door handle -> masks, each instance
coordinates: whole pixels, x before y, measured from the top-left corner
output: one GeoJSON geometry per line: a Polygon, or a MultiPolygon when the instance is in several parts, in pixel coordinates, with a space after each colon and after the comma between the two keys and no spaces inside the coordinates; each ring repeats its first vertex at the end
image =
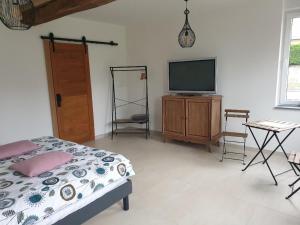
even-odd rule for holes
{"type": "Polygon", "coordinates": [[[56,94],[56,99],[57,107],[61,107],[62,98],[60,94],[56,94]]]}

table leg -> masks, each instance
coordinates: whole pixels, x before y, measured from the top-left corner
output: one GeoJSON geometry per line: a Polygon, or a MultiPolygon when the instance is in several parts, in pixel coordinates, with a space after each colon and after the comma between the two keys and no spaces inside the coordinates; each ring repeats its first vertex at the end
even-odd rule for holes
{"type": "Polygon", "coordinates": [[[259,151],[257,153],[247,165],[242,171],[244,171],[248,169],[248,167],[252,165],[252,163],[258,156],[262,151],[265,146],[266,146],[266,142],[269,143],[270,139],[273,138],[273,134],[272,136],[267,142],[267,140],[269,136],[270,132],[269,130],[264,140],[262,147],[261,148],[257,141],[251,128],[249,126],[249,129],[258,147],[259,151]]]}
{"type": "MultiPolygon", "coordinates": [[[[275,134],[275,138],[276,138],[278,142],[280,147],[284,153],[286,157],[287,161],[288,160],[288,156],[282,145],[283,142],[280,142],[280,141],[277,134],[275,134]]],[[[289,164],[294,172],[297,177],[298,175],[295,169],[292,165],[291,162],[288,161],[289,164]]],[[[296,129],[293,129],[289,134],[287,137],[291,135],[290,134],[296,129]]],[[[286,140],[286,139],[287,138],[283,139],[286,140]]]]}
{"type": "Polygon", "coordinates": [[[269,171],[272,176],[274,181],[275,181],[275,185],[278,185],[278,183],[275,176],[274,175],[269,165],[263,152],[264,149],[273,138],[275,136],[275,132],[273,132],[272,136],[268,139],[270,132],[269,130],[266,136],[262,145],[263,146],[260,146],[251,128],[252,127],[248,127],[259,149],[259,151],[255,156],[243,170],[243,171],[247,170],[247,169],[252,163],[259,154],[261,154],[267,166],[269,171]]]}
{"type": "MultiPolygon", "coordinates": [[[[275,176],[272,171],[267,161],[266,160],[266,164],[275,182],[276,187],[278,184],[278,183],[275,176]]],[[[264,155],[263,156],[263,152],[262,154],[264,159],[266,159],[264,155]]]]}
{"type": "MultiPolygon", "coordinates": [[[[277,151],[279,147],[282,147],[282,145],[287,139],[295,130],[296,129],[294,129],[290,131],[288,135],[284,138],[282,142],[280,142],[278,137],[276,133],[277,140],[279,143],[279,144],[272,152],[267,158],[268,161],[270,157],[277,151]]],[[[263,165],[265,163],[264,161],[263,165]]]]}

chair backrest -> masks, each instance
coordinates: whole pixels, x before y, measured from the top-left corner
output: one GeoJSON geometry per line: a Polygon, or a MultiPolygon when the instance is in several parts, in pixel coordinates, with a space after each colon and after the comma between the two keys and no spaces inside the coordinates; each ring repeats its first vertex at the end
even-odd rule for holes
{"type": "MultiPolygon", "coordinates": [[[[226,118],[225,125],[225,133],[227,130],[228,122],[228,118],[237,118],[244,119],[245,121],[245,123],[247,123],[250,116],[249,117],[250,111],[250,110],[231,109],[225,109],[225,120],[226,118]]],[[[244,133],[248,132],[247,131],[247,127],[245,127],[244,133]]]]}
{"type": "Polygon", "coordinates": [[[229,117],[234,118],[245,118],[246,120],[246,122],[249,118],[250,111],[249,110],[245,110],[231,109],[225,109],[225,113],[226,121],[229,117]]]}

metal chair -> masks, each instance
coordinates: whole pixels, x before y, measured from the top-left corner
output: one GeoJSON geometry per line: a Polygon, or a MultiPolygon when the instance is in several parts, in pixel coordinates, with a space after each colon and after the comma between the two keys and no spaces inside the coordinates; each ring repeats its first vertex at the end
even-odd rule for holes
{"type": "Polygon", "coordinates": [[[247,123],[249,118],[249,115],[250,111],[248,110],[227,109],[225,109],[225,110],[225,129],[223,133],[222,132],[223,140],[223,148],[221,162],[225,159],[235,160],[242,161],[245,166],[245,161],[246,153],[245,155],[246,144],[246,140],[248,136],[247,132],[247,128],[246,126],[244,132],[235,132],[227,131],[229,120],[229,118],[234,119],[243,119],[245,123],[247,123]],[[243,144],[243,153],[242,153],[227,151],[226,146],[227,143],[234,143],[243,144]],[[228,154],[235,155],[242,155],[242,158],[232,157],[227,157],[228,154]],[[229,138],[238,138],[242,139],[242,141],[230,140],[227,139],[229,138]]]}
{"type": "MultiPolygon", "coordinates": [[[[300,153],[291,153],[288,159],[288,160],[295,169],[296,167],[296,169],[300,174],[300,167],[299,169],[300,163],[300,153]]],[[[290,195],[285,198],[288,199],[289,199],[300,190],[300,188],[299,186],[296,190],[295,187],[295,186],[300,180],[300,178],[297,179],[291,184],[288,186],[292,188],[292,191],[290,195]]]]}

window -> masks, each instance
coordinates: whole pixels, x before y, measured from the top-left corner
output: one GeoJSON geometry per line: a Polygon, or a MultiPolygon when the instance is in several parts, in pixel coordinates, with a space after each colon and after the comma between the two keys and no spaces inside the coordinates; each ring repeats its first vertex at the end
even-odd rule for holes
{"type": "Polygon", "coordinates": [[[281,74],[279,82],[278,99],[278,106],[295,107],[300,107],[300,11],[296,12],[293,12],[287,12],[285,16],[284,36],[283,43],[282,47],[281,74]]]}

